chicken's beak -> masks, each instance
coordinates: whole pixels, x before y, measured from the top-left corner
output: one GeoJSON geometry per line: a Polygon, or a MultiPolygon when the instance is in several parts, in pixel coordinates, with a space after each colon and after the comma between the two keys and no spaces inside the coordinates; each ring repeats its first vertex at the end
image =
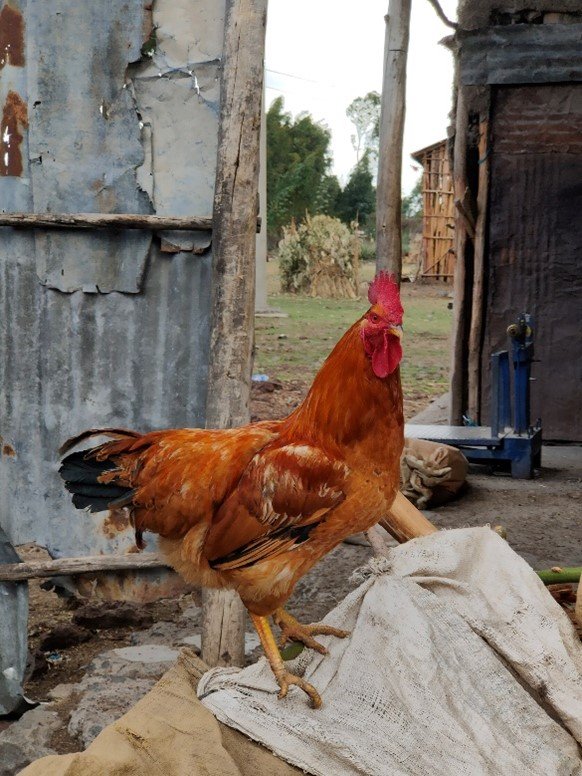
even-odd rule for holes
{"type": "Polygon", "coordinates": [[[399,338],[399,339],[402,338],[403,334],[403,329],[401,325],[397,325],[399,326],[392,326],[388,329],[388,333],[393,335],[399,338]]]}

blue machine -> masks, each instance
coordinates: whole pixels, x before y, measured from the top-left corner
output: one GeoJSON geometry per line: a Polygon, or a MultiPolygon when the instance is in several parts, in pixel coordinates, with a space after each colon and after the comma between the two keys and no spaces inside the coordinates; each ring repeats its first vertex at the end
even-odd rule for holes
{"type": "Polygon", "coordinates": [[[535,468],[540,468],[542,440],[541,419],[532,427],[530,416],[530,394],[531,368],[534,352],[534,323],[531,315],[524,313],[506,329],[511,343],[511,359],[513,363],[513,422],[512,413],[510,363],[508,351],[498,351],[491,356],[491,427],[475,426],[406,425],[405,435],[410,438],[426,439],[452,445],[460,449],[471,463],[494,464],[500,468],[509,469],[514,478],[532,478],[535,468]]]}

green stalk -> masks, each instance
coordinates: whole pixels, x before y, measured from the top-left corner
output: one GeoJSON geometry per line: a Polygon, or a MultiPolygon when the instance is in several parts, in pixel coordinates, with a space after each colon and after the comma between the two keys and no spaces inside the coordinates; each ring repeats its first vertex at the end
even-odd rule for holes
{"type": "Polygon", "coordinates": [[[537,571],[537,574],[545,585],[563,583],[579,583],[582,573],[582,567],[564,567],[559,571],[545,570],[537,571]]]}

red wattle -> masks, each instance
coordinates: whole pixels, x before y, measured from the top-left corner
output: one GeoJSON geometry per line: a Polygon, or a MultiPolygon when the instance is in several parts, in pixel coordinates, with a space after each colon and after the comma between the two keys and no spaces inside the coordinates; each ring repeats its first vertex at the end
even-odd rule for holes
{"type": "Polygon", "coordinates": [[[385,378],[397,368],[402,356],[402,348],[399,338],[393,335],[389,335],[388,332],[384,332],[384,336],[375,349],[372,355],[372,367],[376,376],[380,378],[385,378]]]}

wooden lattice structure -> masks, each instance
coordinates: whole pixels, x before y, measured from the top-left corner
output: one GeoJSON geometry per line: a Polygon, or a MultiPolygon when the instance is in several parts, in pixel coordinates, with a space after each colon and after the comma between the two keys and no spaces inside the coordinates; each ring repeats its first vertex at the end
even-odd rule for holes
{"type": "Polygon", "coordinates": [[[423,198],[423,238],[420,277],[451,281],[454,274],[454,225],[455,221],[453,183],[447,150],[447,141],[443,140],[416,152],[411,156],[423,166],[422,194],[423,198]]]}

